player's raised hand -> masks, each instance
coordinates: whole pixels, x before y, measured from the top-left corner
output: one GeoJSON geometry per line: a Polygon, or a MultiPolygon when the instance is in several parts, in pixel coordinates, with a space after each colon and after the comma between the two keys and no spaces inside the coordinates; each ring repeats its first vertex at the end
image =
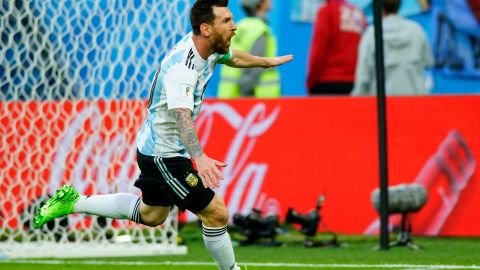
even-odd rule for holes
{"type": "Polygon", "coordinates": [[[293,60],[293,55],[283,55],[285,56],[281,56],[275,57],[265,58],[267,64],[266,64],[265,68],[268,68],[278,66],[291,61],[293,60]]]}
{"type": "Polygon", "coordinates": [[[229,66],[239,68],[247,68],[256,67],[269,68],[281,65],[285,63],[289,62],[293,60],[293,55],[287,55],[274,57],[270,57],[256,56],[244,51],[240,50],[233,50],[232,56],[228,62],[225,63],[229,66]]]}
{"type": "Polygon", "coordinates": [[[209,188],[213,189],[220,186],[220,181],[223,180],[223,173],[217,167],[224,167],[228,164],[216,160],[209,157],[204,153],[198,157],[194,160],[197,168],[198,173],[201,178],[203,184],[205,188],[209,188]]]}

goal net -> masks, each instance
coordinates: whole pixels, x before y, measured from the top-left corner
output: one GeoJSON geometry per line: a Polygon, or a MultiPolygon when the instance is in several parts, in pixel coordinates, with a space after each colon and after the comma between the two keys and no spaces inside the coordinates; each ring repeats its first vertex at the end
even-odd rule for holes
{"type": "Polygon", "coordinates": [[[0,141],[0,255],[12,258],[27,257],[76,257],[142,255],[185,253],[187,248],[177,245],[177,211],[173,211],[165,224],[156,228],[150,228],[127,221],[76,214],[54,220],[39,230],[33,229],[33,218],[40,204],[64,184],[70,184],[83,194],[103,194],[119,192],[140,193],[132,184],[139,173],[136,163],[135,135],[143,120],[151,78],[161,58],[187,31],[190,0],[7,0],[0,4],[0,130],[2,135],[0,141]]]}

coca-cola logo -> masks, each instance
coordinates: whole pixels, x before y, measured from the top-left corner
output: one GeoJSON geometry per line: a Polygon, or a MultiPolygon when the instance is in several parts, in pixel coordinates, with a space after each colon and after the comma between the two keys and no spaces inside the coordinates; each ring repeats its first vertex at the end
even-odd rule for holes
{"type": "MultiPolygon", "coordinates": [[[[254,148],[258,138],[265,134],[274,123],[280,112],[280,106],[275,107],[269,114],[264,103],[255,103],[248,113],[244,116],[237,112],[233,107],[226,103],[220,102],[209,104],[205,104],[202,113],[196,121],[197,130],[202,130],[201,143],[205,146],[208,142],[211,134],[215,128],[214,123],[215,115],[219,116],[228,123],[235,133],[228,148],[224,160],[229,165],[223,169],[224,180],[216,191],[220,196],[229,198],[226,203],[231,213],[235,213],[239,212],[243,214],[249,213],[253,207],[260,208],[264,208],[265,195],[262,196],[262,200],[258,200],[263,182],[268,169],[268,165],[266,161],[248,161],[249,156],[254,148]],[[226,194],[227,190],[231,190],[231,194],[226,194]],[[245,195],[246,199],[242,202],[241,200],[245,195]]],[[[272,205],[270,197],[268,205],[272,205]]]]}

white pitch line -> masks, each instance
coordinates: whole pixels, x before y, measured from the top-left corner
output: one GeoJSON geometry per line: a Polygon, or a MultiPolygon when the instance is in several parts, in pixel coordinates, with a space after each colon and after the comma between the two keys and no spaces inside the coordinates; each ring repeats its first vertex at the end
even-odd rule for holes
{"type": "MultiPolygon", "coordinates": [[[[242,266],[269,267],[309,268],[368,268],[403,269],[480,269],[480,266],[474,265],[431,265],[409,264],[318,264],[296,263],[265,263],[243,262],[238,263],[242,266]]],[[[190,266],[194,265],[201,266],[215,266],[215,263],[211,262],[197,262],[189,261],[183,262],[167,261],[161,262],[139,261],[117,261],[95,260],[10,260],[0,260],[0,264],[33,264],[56,265],[62,264],[75,265],[133,265],[156,266],[174,265],[183,266],[190,266]]]]}

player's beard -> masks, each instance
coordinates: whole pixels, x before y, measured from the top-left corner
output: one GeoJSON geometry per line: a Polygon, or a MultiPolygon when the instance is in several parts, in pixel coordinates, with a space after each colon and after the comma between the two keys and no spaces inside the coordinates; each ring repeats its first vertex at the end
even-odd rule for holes
{"type": "Polygon", "coordinates": [[[230,43],[230,38],[224,38],[221,36],[217,34],[216,34],[212,40],[212,47],[215,52],[221,54],[225,54],[229,51],[230,43]]]}

